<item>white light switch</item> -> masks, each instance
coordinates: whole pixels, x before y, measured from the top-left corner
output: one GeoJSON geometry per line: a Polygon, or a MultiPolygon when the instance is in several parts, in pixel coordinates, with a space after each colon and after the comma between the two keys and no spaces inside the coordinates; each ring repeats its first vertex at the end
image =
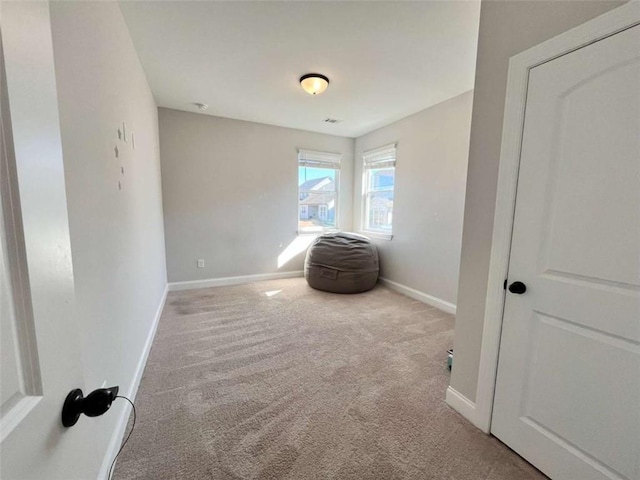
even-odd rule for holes
{"type": "Polygon", "coordinates": [[[197,268],[205,268],[205,260],[203,259],[198,259],[197,262],[197,268]]]}

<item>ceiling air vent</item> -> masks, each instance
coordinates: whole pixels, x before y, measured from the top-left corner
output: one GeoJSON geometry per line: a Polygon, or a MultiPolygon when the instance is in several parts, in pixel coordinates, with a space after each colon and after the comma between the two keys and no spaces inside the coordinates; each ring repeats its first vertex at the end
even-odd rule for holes
{"type": "Polygon", "coordinates": [[[329,117],[327,118],[326,118],[322,121],[325,123],[335,124],[340,122],[342,121],[334,118],[329,117]]]}

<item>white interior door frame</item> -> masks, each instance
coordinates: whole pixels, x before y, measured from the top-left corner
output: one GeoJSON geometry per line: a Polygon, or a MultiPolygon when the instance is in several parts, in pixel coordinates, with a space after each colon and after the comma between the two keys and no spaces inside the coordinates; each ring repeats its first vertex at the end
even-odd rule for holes
{"type": "Polygon", "coordinates": [[[500,158],[498,183],[487,292],[475,408],[465,412],[468,419],[486,433],[490,433],[505,296],[503,283],[507,277],[509,264],[523,130],[529,73],[532,68],[632,27],[640,23],[640,1],[633,0],[628,3],[512,57],[509,62],[507,88],[500,158]]]}

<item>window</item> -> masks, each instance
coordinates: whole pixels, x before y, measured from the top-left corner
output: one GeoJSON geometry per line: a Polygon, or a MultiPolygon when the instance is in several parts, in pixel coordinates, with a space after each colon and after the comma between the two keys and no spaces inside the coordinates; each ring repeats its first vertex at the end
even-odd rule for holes
{"type": "Polygon", "coordinates": [[[392,229],[394,194],[396,151],[395,144],[393,144],[363,153],[364,168],[363,181],[363,208],[362,229],[366,232],[377,233],[385,235],[392,235],[392,229]]]}
{"type": "Polygon", "coordinates": [[[301,150],[298,155],[299,197],[299,233],[319,232],[337,228],[337,216],[339,185],[339,177],[341,157],[339,154],[301,150]]]}

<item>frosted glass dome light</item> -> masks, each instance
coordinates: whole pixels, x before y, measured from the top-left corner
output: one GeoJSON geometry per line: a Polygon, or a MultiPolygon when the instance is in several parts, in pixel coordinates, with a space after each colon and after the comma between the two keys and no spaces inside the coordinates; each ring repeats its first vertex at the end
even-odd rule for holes
{"type": "Polygon", "coordinates": [[[329,84],[329,80],[326,76],[319,74],[315,73],[312,73],[304,75],[300,78],[300,83],[303,89],[308,93],[312,95],[317,95],[323,93],[327,88],[329,84]]]}

